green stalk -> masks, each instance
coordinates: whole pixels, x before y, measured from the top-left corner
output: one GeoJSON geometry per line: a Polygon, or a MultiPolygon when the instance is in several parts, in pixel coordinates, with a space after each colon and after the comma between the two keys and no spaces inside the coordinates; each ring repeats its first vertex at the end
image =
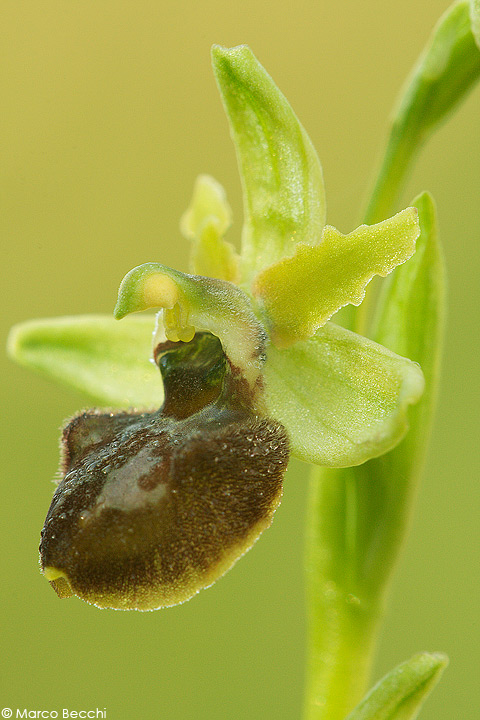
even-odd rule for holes
{"type": "MultiPolygon", "coordinates": [[[[429,196],[423,194],[417,200],[422,232],[413,258],[395,271],[385,283],[376,308],[376,318],[370,337],[394,351],[420,363],[426,379],[426,392],[420,403],[410,411],[410,431],[397,448],[381,457],[354,468],[313,470],[310,486],[306,562],[309,621],[309,644],[307,652],[307,695],[304,720],[342,720],[367,691],[377,634],[389,581],[405,536],[426,448],[438,380],[444,313],[444,279],[442,259],[436,236],[435,209],[429,196]]],[[[453,4],[440,19],[406,86],[397,106],[382,164],[364,216],[365,224],[376,223],[394,212],[402,186],[421,146],[480,78],[480,55],[472,33],[468,1],[462,0],[453,4]]],[[[360,310],[344,309],[340,322],[364,334],[368,332],[370,311],[375,290],[370,288],[360,310]]]]}
{"type": "Polygon", "coordinates": [[[307,535],[307,585],[310,627],[306,720],[341,720],[362,698],[368,686],[376,638],[390,578],[396,563],[409,522],[412,504],[424,458],[437,387],[443,330],[444,296],[443,262],[436,235],[435,210],[431,198],[425,193],[414,201],[419,213],[421,232],[415,256],[392,274],[385,285],[380,301],[372,337],[396,352],[421,363],[426,381],[426,391],[419,404],[410,410],[410,431],[400,445],[388,453],[356,467],[335,469],[315,469],[312,474],[307,535]]]}
{"type": "Polygon", "coordinates": [[[309,516],[307,520],[307,564],[308,602],[311,631],[308,663],[310,671],[306,697],[305,720],[341,720],[362,698],[369,678],[377,625],[380,614],[378,605],[364,592],[358,580],[356,569],[349,559],[355,556],[357,515],[356,489],[355,482],[344,482],[341,476],[335,478],[336,471],[324,471],[316,467],[312,473],[309,497],[309,516]]]}

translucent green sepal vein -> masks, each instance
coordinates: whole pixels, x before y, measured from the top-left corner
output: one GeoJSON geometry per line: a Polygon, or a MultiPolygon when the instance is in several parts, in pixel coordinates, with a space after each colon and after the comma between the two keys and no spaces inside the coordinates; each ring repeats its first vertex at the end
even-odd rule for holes
{"type": "Polygon", "coordinates": [[[243,45],[229,49],[214,45],[212,52],[213,69],[230,124],[231,132],[236,149],[243,189],[245,218],[242,239],[242,260],[243,284],[247,287],[258,272],[286,255],[291,255],[297,242],[315,243],[319,241],[325,220],[325,202],[322,170],[315,150],[307,134],[284,96],[247,46],[243,45]]]}
{"type": "Polygon", "coordinates": [[[358,706],[347,716],[346,720],[413,720],[417,717],[424,702],[438,681],[449,660],[443,653],[421,653],[401,664],[379,681],[358,706]]]}
{"type": "Polygon", "coordinates": [[[332,323],[327,323],[314,337],[286,348],[269,347],[264,371],[266,402],[269,413],[285,426],[289,434],[293,454],[305,461],[332,467],[341,467],[360,464],[387,451],[399,442],[407,430],[407,407],[420,399],[424,385],[423,376],[419,366],[375,343],[332,323]]]}
{"type": "Polygon", "coordinates": [[[35,320],[22,323],[12,327],[8,341],[8,354],[17,362],[86,395],[97,403],[114,408],[138,407],[145,408],[159,407],[163,401],[163,388],[158,369],[150,360],[152,356],[152,335],[156,318],[147,315],[129,318],[119,324],[112,316],[89,315],[35,320]]]}

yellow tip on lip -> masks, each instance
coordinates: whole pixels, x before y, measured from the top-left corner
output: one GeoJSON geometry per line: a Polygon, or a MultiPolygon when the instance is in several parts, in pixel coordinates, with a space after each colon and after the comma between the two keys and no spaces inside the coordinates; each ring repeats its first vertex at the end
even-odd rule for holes
{"type": "Polygon", "coordinates": [[[64,598],[72,596],[74,594],[67,576],[64,572],[54,567],[45,567],[43,571],[44,575],[60,598],[64,598]]]}

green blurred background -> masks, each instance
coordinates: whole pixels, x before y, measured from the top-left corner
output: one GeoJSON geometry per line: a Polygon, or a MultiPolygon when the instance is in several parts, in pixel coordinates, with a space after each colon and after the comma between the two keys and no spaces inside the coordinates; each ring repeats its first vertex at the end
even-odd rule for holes
{"type": "MultiPolygon", "coordinates": [[[[324,166],[329,220],[345,233],[354,228],[385,136],[386,120],[397,92],[447,2],[321,0],[220,2],[76,0],[2,0],[0,15],[4,52],[2,67],[2,194],[3,337],[11,324],[33,317],[112,311],[120,278],[134,265],[153,260],[187,270],[187,247],[179,236],[178,221],[189,200],[196,174],[210,172],[226,186],[235,215],[231,239],[239,238],[242,214],[235,155],[209,64],[210,44],[249,44],[289,99],[316,145],[324,166]]],[[[75,599],[60,601],[37,570],[37,545],[57,466],[57,431],[64,418],[81,408],[86,400],[2,359],[3,476],[2,481],[2,662],[0,706],[36,709],[107,709],[108,719],[299,719],[302,694],[305,625],[302,578],[302,533],[307,467],[294,462],[286,479],[284,501],[271,528],[252,551],[218,584],[183,606],[148,614],[101,611],[75,599]]],[[[449,322],[442,390],[428,464],[406,548],[393,586],[374,677],[420,650],[444,650],[452,663],[422,713],[423,720],[472,719],[478,717],[478,571],[479,347],[479,188],[478,128],[480,88],[425,148],[404,197],[405,204],[420,190],[429,189],[436,198],[449,269],[449,322]]]]}

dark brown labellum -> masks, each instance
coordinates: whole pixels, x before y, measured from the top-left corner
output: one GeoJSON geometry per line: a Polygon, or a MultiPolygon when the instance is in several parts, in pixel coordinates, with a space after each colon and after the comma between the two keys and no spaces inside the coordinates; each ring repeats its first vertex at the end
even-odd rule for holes
{"type": "Polygon", "coordinates": [[[63,478],[55,493],[43,528],[40,548],[42,569],[61,598],[74,594],[101,607],[148,610],[181,603],[216,580],[252,545],[260,533],[269,526],[282,495],[282,480],[288,460],[288,441],[283,426],[254,412],[244,383],[235,368],[231,368],[216,337],[199,332],[190,343],[165,343],[157,348],[156,356],[165,384],[165,403],[159,411],[144,413],[85,413],[72,419],[63,431],[63,478]]]}

